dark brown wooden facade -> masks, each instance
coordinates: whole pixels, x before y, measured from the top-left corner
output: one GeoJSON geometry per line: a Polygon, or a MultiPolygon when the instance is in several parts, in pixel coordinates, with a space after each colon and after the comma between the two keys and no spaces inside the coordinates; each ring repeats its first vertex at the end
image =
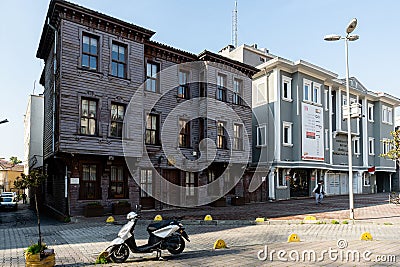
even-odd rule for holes
{"type": "MultiPolygon", "coordinates": [[[[44,204],[57,213],[65,215],[81,215],[87,203],[97,202],[105,207],[106,212],[111,211],[112,204],[121,201],[128,201],[131,205],[140,204],[148,208],[161,208],[165,205],[144,194],[137,183],[150,167],[142,158],[143,153],[148,153],[152,165],[158,173],[174,184],[185,185],[185,172],[174,166],[165,155],[160,142],[147,136],[145,131],[149,114],[154,114],[156,126],[161,128],[168,115],[178,105],[193,98],[202,97],[216,98],[218,74],[225,76],[227,88],[232,88],[236,79],[241,81],[241,100],[235,100],[231,90],[227,90],[223,102],[236,112],[240,120],[240,126],[246,130],[251,141],[251,77],[257,70],[249,66],[206,51],[196,55],[150,40],[154,32],[62,0],[52,0],[50,5],[36,57],[45,61],[41,82],[45,89],[44,156],[45,172],[49,175],[45,185],[44,204]],[[152,86],[143,83],[152,79],[147,66],[153,64],[155,73],[172,67],[196,61],[202,62],[199,68],[187,69],[188,86],[167,92],[168,84],[179,84],[179,74],[163,74],[152,91],[152,86]],[[135,163],[133,168],[128,169],[124,154],[120,115],[124,116],[133,95],[141,97],[134,110],[136,118],[130,122],[128,141],[132,143],[129,154],[135,163]],[[205,75],[210,83],[204,87],[199,83],[200,75],[205,75]],[[155,105],[151,105],[155,99],[159,99],[155,105]]],[[[218,139],[217,121],[197,119],[190,120],[186,143],[179,151],[189,160],[196,160],[200,142],[203,138],[218,139]]],[[[217,173],[229,163],[234,164],[243,162],[243,154],[239,151],[231,154],[228,146],[218,150],[216,158],[208,169],[193,174],[194,179],[190,186],[199,186],[208,183],[208,171],[213,170],[217,173]]],[[[233,196],[245,196],[245,186],[241,181],[229,194],[233,196]]],[[[220,118],[230,128],[236,121],[220,113],[220,118]]],[[[203,103],[199,102],[197,110],[201,113],[203,103]]],[[[246,149],[251,151],[251,143],[246,149]]],[[[158,131],[156,138],[160,138],[158,131]]]]}

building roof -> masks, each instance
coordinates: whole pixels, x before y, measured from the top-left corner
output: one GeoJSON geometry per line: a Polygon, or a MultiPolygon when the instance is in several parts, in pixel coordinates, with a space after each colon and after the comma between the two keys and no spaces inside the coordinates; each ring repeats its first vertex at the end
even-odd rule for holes
{"type": "Polygon", "coordinates": [[[24,166],[19,164],[15,165],[14,166],[11,162],[1,159],[0,160],[0,170],[5,170],[16,171],[20,171],[20,172],[24,171],[24,166]]]}
{"type": "Polygon", "coordinates": [[[60,18],[78,22],[82,24],[86,24],[91,27],[98,28],[104,31],[108,31],[115,34],[116,33],[126,38],[141,41],[150,39],[155,33],[155,32],[131,23],[126,22],[102,13],[62,0],[51,0],[45,20],[39,45],[36,56],[41,59],[45,59],[52,48],[48,45],[54,37],[54,31],[49,27],[49,23],[54,26],[57,26],[60,18]]]}
{"type": "Polygon", "coordinates": [[[219,54],[214,53],[207,50],[205,50],[200,53],[199,52],[198,59],[201,60],[208,61],[225,64],[238,70],[242,72],[248,76],[250,78],[259,71],[258,69],[254,67],[244,63],[228,58],[219,54]]]}

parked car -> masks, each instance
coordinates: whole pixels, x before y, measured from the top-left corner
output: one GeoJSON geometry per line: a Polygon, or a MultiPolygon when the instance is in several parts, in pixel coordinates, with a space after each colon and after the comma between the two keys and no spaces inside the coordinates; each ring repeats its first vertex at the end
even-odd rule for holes
{"type": "Polygon", "coordinates": [[[18,205],[16,201],[15,197],[11,196],[4,196],[0,197],[0,208],[5,210],[9,210],[11,209],[16,210],[18,209],[18,205]]]}
{"type": "Polygon", "coordinates": [[[6,197],[6,196],[9,197],[16,197],[16,193],[14,192],[2,192],[1,195],[2,198],[3,196],[6,197]]]}

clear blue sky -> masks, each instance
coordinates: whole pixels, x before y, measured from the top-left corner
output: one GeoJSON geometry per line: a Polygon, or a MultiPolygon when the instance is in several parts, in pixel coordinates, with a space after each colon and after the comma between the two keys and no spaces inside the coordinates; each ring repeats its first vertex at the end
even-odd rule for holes
{"type": "MultiPolygon", "coordinates": [[[[358,20],[358,26],[354,33],[360,35],[360,39],[350,44],[350,75],[355,76],[371,91],[383,91],[400,97],[397,75],[399,75],[397,64],[400,60],[399,46],[400,2],[392,0],[375,1],[317,0],[289,0],[285,1],[259,0],[238,0],[238,27],[239,44],[250,44],[257,43],[259,47],[266,47],[271,53],[294,61],[302,59],[332,71],[343,77],[345,73],[344,42],[323,42],[323,36],[332,33],[343,34],[348,23],[355,16],[358,20]]],[[[34,83],[36,79],[36,94],[44,91],[38,83],[43,65],[42,61],[35,57],[37,48],[49,2],[45,0],[5,0],[1,2],[0,16],[1,38],[0,46],[1,60],[0,68],[1,77],[0,120],[7,118],[11,122],[0,125],[0,157],[8,158],[13,155],[23,158],[23,117],[26,110],[28,95],[33,93],[34,83]]],[[[144,27],[156,31],[153,39],[181,49],[196,53],[206,49],[216,52],[231,42],[231,22],[234,0],[101,0],[71,0],[75,3],[144,27]]]]}

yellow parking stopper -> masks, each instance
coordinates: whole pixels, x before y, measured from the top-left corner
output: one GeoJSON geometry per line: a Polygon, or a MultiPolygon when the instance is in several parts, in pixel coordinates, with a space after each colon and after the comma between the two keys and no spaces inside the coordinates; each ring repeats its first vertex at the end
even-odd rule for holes
{"type": "Polygon", "coordinates": [[[162,221],[163,220],[161,215],[156,215],[154,219],[154,221],[162,221]]]}
{"type": "Polygon", "coordinates": [[[204,221],[212,221],[213,220],[211,215],[207,215],[204,217],[204,221]]]}
{"type": "Polygon", "coordinates": [[[316,219],[316,217],[314,216],[305,216],[304,221],[315,221],[316,219]]]}
{"type": "Polygon", "coordinates": [[[106,223],[112,223],[116,220],[112,217],[114,216],[110,216],[106,219],[106,223]]]}
{"type": "Polygon", "coordinates": [[[265,222],[265,218],[264,218],[259,217],[255,219],[255,222],[259,223],[264,222],[265,222]]]}
{"type": "Polygon", "coordinates": [[[218,249],[227,248],[225,241],[221,239],[218,239],[214,244],[213,249],[218,249]]]}
{"type": "Polygon", "coordinates": [[[364,232],[361,236],[361,237],[360,239],[365,241],[369,241],[373,240],[372,235],[368,232],[364,232]]]}
{"type": "Polygon", "coordinates": [[[289,234],[288,241],[289,242],[300,242],[300,239],[298,235],[296,234],[291,234],[290,236],[289,234]]]}

